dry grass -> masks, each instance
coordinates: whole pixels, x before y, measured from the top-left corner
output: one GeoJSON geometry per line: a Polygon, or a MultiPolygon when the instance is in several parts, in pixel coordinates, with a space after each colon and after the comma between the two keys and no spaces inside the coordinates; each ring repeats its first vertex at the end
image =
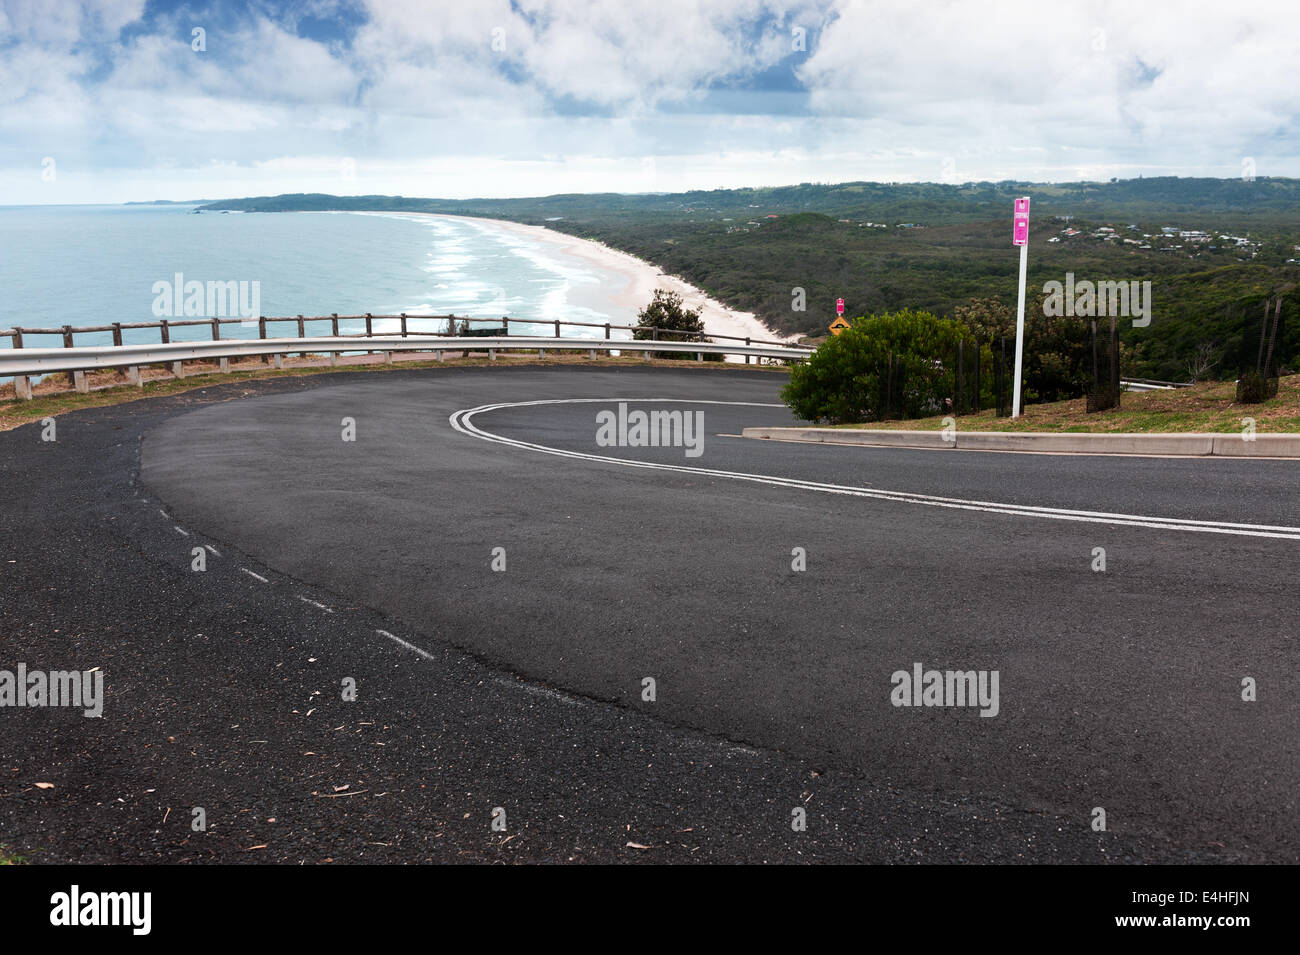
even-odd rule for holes
{"type": "MultiPolygon", "coordinates": [[[[1086,412],[1084,399],[1027,406],[1020,419],[999,418],[989,411],[959,417],[959,427],[965,431],[1128,433],[1233,433],[1242,431],[1244,418],[1253,418],[1258,433],[1300,433],[1300,374],[1281,378],[1277,397],[1255,406],[1235,403],[1235,384],[1212,382],[1178,390],[1124,393],[1120,408],[1092,414],[1086,412]]],[[[849,428],[931,430],[943,429],[943,415],[930,418],[843,426],[849,428]]]]}

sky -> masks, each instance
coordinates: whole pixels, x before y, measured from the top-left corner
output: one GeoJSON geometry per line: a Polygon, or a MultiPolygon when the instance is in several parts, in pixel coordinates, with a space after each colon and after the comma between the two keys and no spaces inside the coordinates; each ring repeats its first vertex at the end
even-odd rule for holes
{"type": "Polygon", "coordinates": [[[1300,176],[1300,13],[1295,0],[1118,0],[890,0],[291,0],[279,2],[0,0],[0,204],[212,199],[299,192],[470,198],[609,191],[656,192],[839,181],[1069,181],[1152,176],[1300,176]]]}

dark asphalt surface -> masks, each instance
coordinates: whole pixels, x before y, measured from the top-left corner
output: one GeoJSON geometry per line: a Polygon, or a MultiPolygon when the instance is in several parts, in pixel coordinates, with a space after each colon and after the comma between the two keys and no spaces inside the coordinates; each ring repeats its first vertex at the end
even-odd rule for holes
{"type": "Polygon", "coordinates": [[[1298,525],[1295,463],[1047,456],[804,446],[718,436],[791,420],[784,408],[666,405],[705,412],[705,450],[597,448],[594,412],[631,397],[776,403],[781,377],[738,369],[498,368],[348,374],[237,385],[60,417],[57,443],[41,444],[37,425],[0,434],[4,499],[0,600],[6,647],[0,667],[104,668],[109,697],[103,721],[64,711],[0,710],[0,842],[52,861],[614,861],[1298,861],[1296,567],[1300,542],[1091,524],[946,509],[562,457],[484,441],[451,429],[452,412],[497,402],[594,397],[613,402],[500,409],[472,419],[485,432],[556,448],[663,463],[993,501],[1193,519],[1298,525]],[[999,671],[1001,713],[990,719],[968,709],[891,707],[891,673],[924,667],[999,671]],[[190,547],[212,544],[206,573],[190,572],[190,547]],[[207,808],[208,832],[190,832],[190,807],[207,808]],[[1244,676],[1259,681],[1259,702],[1240,701],[1244,676]],[[790,830],[793,807],[807,807],[808,831],[790,830]],[[507,832],[489,829],[494,806],[507,808],[507,832]],[[341,418],[356,418],[357,442],[340,440],[341,418]],[[358,681],[357,702],[339,700],[344,677],[358,681]],[[791,571],[791,548],[807,549],[807,571],[791,571]],[[1106,809],[1108,832],[1090,830],[1093,807],[1106,809]],[[1093,547],[1106,548],[1107,572],[1091,571],[1093,547]],[[494,547],[506,548],[506,571],[489,568],[494,547]],[[656,679],[656,701],[641,700],[642,678],[656,679]]]}

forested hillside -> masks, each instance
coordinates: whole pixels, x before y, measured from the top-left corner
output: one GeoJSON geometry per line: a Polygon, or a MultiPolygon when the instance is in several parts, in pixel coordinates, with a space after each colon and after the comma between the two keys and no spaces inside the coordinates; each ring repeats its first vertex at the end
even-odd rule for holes
{"type": "Polygon", "coordinates": [[[1152,325],[1124,330],[1127,375],[1183,380],[1202,345],[1214,351],[1214,374],[1233,375],[1225,357],[1240,338],[1246,315],[1257,315],[1266,296],[1287,293],[1288,335],[1282,353],[1284,364],[1300,365],[1300,316],[1295,310],[1300,264],[1300,180],[1259,178],[1252,181],[1161,177],[1102,183],[1043,184],[1010,182],[957,185],[854,183],[640,195],[595,194],[519,199],[442,200],[379,196],[345,197],[311,194],[224,201],[203,208],[251,211],[336,210],[424,211],[493,217],[546,226],[630,252],[692,282],[733,307],[754,312],[780,331],[822,335],[833,316],[836,298],[843,297],[851,317],[913,307],[947,317],[970,299],[995,297],[1014,307],[1018,257],[1010,242],[1010,201],[1021,194],[1033,197],[1028,281],[1031,291],[1070,272],[1080,281],[1152,281],[1152,325]]]}

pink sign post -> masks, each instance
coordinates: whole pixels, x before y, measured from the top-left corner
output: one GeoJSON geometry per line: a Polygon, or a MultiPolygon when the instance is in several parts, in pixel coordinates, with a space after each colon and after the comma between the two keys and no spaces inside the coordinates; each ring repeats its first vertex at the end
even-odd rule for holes
{"type": "Polygon", "coordinates": [[[1015,200],[1013,223],[1013,246],[1028,246],[1028,223],[1030,200],[1027,196],[1015,200]]]}
{"type": "Polygon", "coordinates": [[[1013,245],[1020,247],[1019,286],[1013,391],[1012,418],[1019,418],[1021,410],[1021,386],[1023,365],[1024,317],[1025,304],[1030,201],[1030,197],[1021,197],[1014,200],[1013,229],[1013,245]]]}
{"type": "Polygon", "coordinates": [[[837,298],[837,316],[842,316],[844,313],[844,298],[837,298]]]}

